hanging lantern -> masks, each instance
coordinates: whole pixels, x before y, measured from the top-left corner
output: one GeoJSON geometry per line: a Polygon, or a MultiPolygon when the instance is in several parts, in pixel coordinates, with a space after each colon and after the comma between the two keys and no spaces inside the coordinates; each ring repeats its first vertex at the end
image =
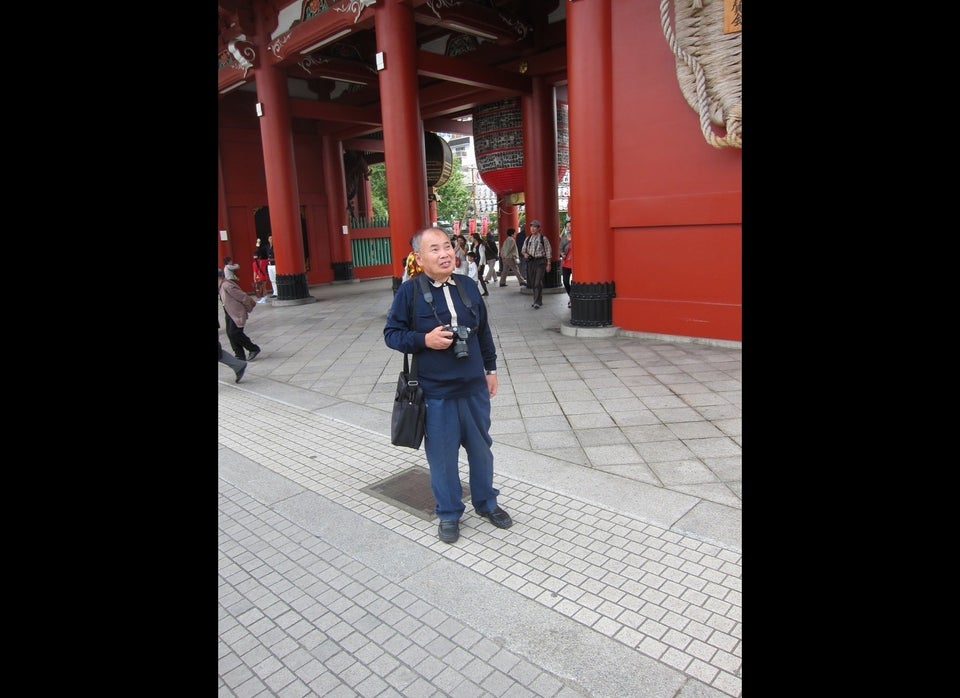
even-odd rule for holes
{"type": "MultiPolygon", "coordinates": [[[[512,98],[476,107],[473,113],[473,126],[474,148],[478,170],[484,183],[500,197],[524,192],[524,165],[522,119],[520,98],[512,98]]],[[[562,180],[569,166],[569,136],[568,103],[557,102],[557,139],[558,183],[562,180]]]]}
{"type": "Polygon", "coordinates": [[[557,101],[557,138],[558,184],[562,181],[569,168],[569,108],[567,102],[557,101]]]}
{"type": "Polygon", "coordinates": [[[433,188],[441,186],[448,181],[453,169],[453,154],[448,142],[435,133],[425,131],[425,151],[427,182],[428,187],[433,188]]]}

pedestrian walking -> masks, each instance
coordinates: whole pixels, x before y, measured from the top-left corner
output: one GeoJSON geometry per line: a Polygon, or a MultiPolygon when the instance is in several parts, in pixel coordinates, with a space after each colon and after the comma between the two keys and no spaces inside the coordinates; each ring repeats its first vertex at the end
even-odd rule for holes
{"type": "Polygon", "coordinates": [[[567,227],[567,234],[565,238],[565,249],[561,257],[561,270],[562,282],[568,296],[568,308],[572,306],[571,287],[571,277],[573,270],[572,226],[568,220],[567,227]]]}
{"type": "Polygon", "coordinates": [[[498,273],[502,273],[502,263],[498,271],[497,264],[499,260],[499,252],[497,242],[493,235],[493,231],[490,231],[487,235],[486,239],[484,243],[486,270],[484,277],[485,282],[498,283],[498,273]]]}
{"type": "MultiPolygon", "coordinates": [[[[522,251],[527,235],[526,225],[525,221],[520,223],[520,228],[516,235],[516,242],[518,249],[518,253],[522,251]]],[[[527,259],[521,254],[519,254],[519,267],[521,275],[525,279],[529,278],[527,267],[527,259]]],[[[527,286],[525,281],[521,282],[521,286],[527,286]]]]}
{"type": "Polygon", "coordinates": [[[219,296],[224,308],[226,332],[235,357],[242,361],[252,361],[260,352],[261,348],[246,335],[244,329],[250,313],[256,306],[256,301],[244,291],[236,280],[226,280],[222,271],[218,271],[219,296]],[[249,356],[245,356],[245,350],[249,352],[249,356]]]}
{"type": "Polygon", "coordinates": [[[528,287],[533,289],[534,297],[531,308],[539,309],[542,305],[542,295],[545,276],[550,271],[552,250],[550,243],[543,234],[539,220],[535,220],[530,223],[530,232],[524,243],[523,254],[527,261],[528,287]]]}
{"type": "Polygon", "coordinates": [[[503,287],[507,285],[507,278],[511,273],[517,278],[518,282],[521,286],[525,285],[526,281],[522,275],[518,265],[518,248],[516,240],[514,239],[515,231],[513,228],[509,228],[506,234],[507,236],[500,249],[500,258],[501,262],[500,281],[499,286],[503,287]]]}
{"type": "Polygon", "coordinates": [[[486,265],[487,261],[486,254],[486,247],[482,237],[479,233],[475,232],[471,237],[473,243],[470,250],[475,253],[475,260],[477,268],[477,279],[478,283],[481,287],[483,296],[489,296],[485,278],[486,265]]]}
{"type": "Polygon", "coordinates": [[[268,275],[271,287],[271,298],[277,298],[277,274],[274,248],[272,240],[272,235],[268,235],[267,242],[268,275]]]}
{"type": "MultiPolygon", "coordinates": [[[[239,383],[243,376],[247,366],[247,362],[238,359],[227,352],[224,351],[218,337],[218,361],[233,369],[235,376],[235,382],[239,383]]],[[[218,320],[218,332],[220,327],[218,320]]]]}

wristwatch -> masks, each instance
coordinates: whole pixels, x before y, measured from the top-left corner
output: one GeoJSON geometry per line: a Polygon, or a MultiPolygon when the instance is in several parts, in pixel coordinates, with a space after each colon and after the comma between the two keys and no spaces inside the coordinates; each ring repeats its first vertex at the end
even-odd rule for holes
{"type": "Polygon", "coordinates": [[[496,370],[486,370],[486,375],[496,375],[496,370]]]}

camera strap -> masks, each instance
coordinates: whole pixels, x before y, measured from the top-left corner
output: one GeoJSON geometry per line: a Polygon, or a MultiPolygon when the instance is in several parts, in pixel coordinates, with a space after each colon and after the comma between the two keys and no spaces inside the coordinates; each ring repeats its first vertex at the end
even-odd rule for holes
{"type": "MultiPolygon", "coordinates": [[[[430,286],[425,274],[420,274],[415,278],[419,283],[424,300],[430,305],[436,317],[436,310],[433,302],[433,298],[430,286]]],[[[472,303],[468,296],[465,283],[455,283],[451,283],[457,290],[463,303],[473,315],[475,322],[477,319],[477,315],[472,303]]]]}

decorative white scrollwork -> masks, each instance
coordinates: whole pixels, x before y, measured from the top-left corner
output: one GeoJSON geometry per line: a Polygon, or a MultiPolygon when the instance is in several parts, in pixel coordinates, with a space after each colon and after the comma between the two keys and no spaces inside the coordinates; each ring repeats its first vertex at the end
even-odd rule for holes
{"type": "Polygon", "coordinates": [[[236,44],[239,39],[234,39],[229,42],[228,47],[229,52],[236,60],[238,65],[234,68],[243,71],[243,77],[246,78],[248,70],[254,66],[253,61],[256,57],[255,49],[246,44],[241,51],[236,44]]]}
{"type": "Polygon", "coordinates": [[[279,59],[283,58],[281,50],[282,46],[290,39],[291,33],[289,31],[278,37],[273,43],[271,43],[267,48],[279,59]]]}
{"type": "Polygon", "coordinates": [[[499,17],[505,24],[513,29],[518,35],[518,41],[525,38],[528,32],[532,31],[532,27],[521,20],[516,18],[508,17],[500,13],[499,17]]]}
{"type": "Polygon", "coordinates": [[[427,0],[426,4],[431,11],[435,14],[438,19],[443,19],[437,9],[437,7],[453,8],[462,4],[460,0],[427,0]]]}
{"type": "Polygon", "coordinates": [[[375,5],[376,0],[352,0],[343,7],[334,7],[332,9],[338,12],[356,12],[354,23],[358,22],[362,12],[368,7],[375,5]]]}
{"type": "Polygon", "coordinates": [[[309,68],[312,65],[320,65],[331,62],[330,59],[319,56],[316,57],[308,55],[302,60],[297,63],[307,74],[312,74],[309,68]]]}

